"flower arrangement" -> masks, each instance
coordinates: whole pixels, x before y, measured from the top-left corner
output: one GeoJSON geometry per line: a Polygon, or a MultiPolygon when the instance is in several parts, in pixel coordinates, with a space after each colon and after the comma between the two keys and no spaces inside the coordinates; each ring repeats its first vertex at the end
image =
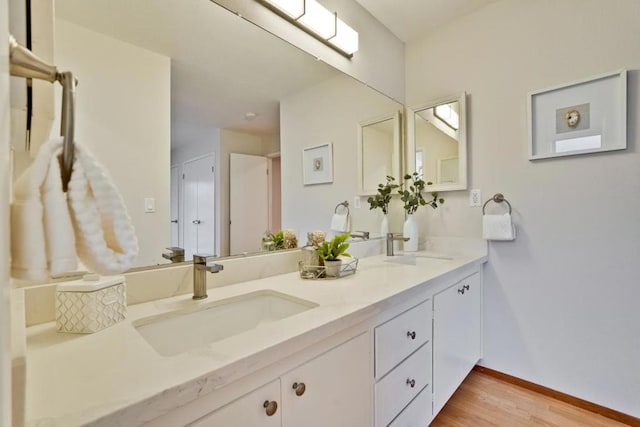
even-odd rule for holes
{"type": "Polygon", "coordinates": [[[295,234],[292,230],[280,230],[275,233],[271,233],[267,232],[265,236],[262,239],[262,245],[270,251],[297,248],[298,244],[297,238],[295,234]]]}
{"type": "Polygon", "coordinates": [[[395,183],[395,178],[392,176],[386,176],[386,184],[379,184],[377,189],[377,193],[373,196],[368,198],[367,200],[370,205],[370,210],[378,208],[382,210],[383,214],[387,215],[390,201],[392,197],[392,191],[401,186],[395,183]]]}
{"type": "Polygon", "coordinates": [[[425,182],[416,171],[412,175],[407,174],[403,177],[406,181],[411,180],[411,184],[408,184],[408,188],[400,188],[398,191],[404,204],[404,208],[409,215],[415,213],[420,206],[428,205],[435,209],[446,200],[443,198],[439,198],[438,192],[431,192],[432,200],[428,201],[423,197],[422,192],[425,188],[425,187],[434,184],[431,182],[425,182]]]}

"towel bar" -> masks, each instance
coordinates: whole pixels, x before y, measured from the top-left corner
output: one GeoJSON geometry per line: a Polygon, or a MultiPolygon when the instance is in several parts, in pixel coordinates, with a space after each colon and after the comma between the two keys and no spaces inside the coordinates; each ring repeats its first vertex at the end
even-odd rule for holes
{"type": "Polygon", "coordinates": [[[18,44],[13,36],[9,34],[10,70],[10,74],[14,76],[32,79],[44,80],[52,83],[59,82],[63,88],[61,123],[61,134],[64,138],[63,149],[61,160],[61,175],[63,191],[67,191],[69,182],[71,177],[74,155],[75,97],[76,80],[71,72],[59,72],[57,68],[40,59],[29,50],[18,44]]]}
{"type": "Polygon", "coordinates": [[[487,200],[483,205],[482,209],[482,213],[484,216],[485,212],[485,208],[488,203],[492,201],[496,203],[503,203],[503,202],[507,204],[509,208],[509,214],[513,213],[512,212],[512,208],[511,205],[507,199],[506,199],[502,193],[496,193],[493,197],[487,200]]]}

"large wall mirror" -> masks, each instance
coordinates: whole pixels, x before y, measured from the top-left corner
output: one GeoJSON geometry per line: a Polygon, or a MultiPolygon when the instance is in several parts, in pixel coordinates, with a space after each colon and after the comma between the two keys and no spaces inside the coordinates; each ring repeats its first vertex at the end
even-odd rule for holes
{"type": "Polygon", "coordinates": [[[428,190],[435,191],[444,191],[463,190],[467,188],[467,165],[466,152],[467,148],[466,131],[466,94],[462,93],[413,107],[408,109],[408,152],[412,153],[407,158],[409,169],[415,164],[414,170],[423,176],[424,180],[433,183],[428,190]]]}
{"type": "Polygon", "coordinates": [[[393,176],[397,182],[401,182],[401,149],[402,139],[401,112],[396,110],[393,114],[365,121],[360,123],[358,129],[358,178],[359,194],[364,195],[371,195],[376,194],[378,185],[386,183],[386,176],[393,176]]]}
{"type": "MultiPolygon", "coordinates": [[[[297,233],[299,243],[304,244],[306,231],[327,229],[336,203],[357,196],[356,173],[357,127],[363,120],[403,109],[402,105],[236,15],[212,1],[195,0],[56,0],[54,59],[59,68],[73,70],[79,81],[77,96],[76,140],[86,145],[107,168],[122,193],[138,235],[141,250],[135,267],[153,266],[182,260],[165,258],[168,246],[184,248],[186,262],[193,253],[209,253],[221,256],[260,252],[264,233],[290,227],[297,233]],[[302,147],[331,141],[335,152],[333,185],[304,187],[300,170],[302,147]]],[[[377,230],[377,213],[363,209],[352,213],[352,229],[377,230]]]]}

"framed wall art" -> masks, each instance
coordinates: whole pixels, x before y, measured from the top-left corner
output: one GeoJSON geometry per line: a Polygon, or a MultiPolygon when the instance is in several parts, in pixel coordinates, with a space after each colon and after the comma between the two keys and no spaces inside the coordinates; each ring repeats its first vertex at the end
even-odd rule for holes
{"type": "Polygon", "coordinates": [[[303,149],[303,185],[311,185],[329,183],[333,183],[333,152],[331,143],[308,147],[303,149]]]}
{"type": "Polygon", "coordinates": [[[530,93],[528,97],[530,160],[559,157],[563,156],[627,149],[627,74],[625,70],[593,77],[589,79],[530,93]]]}

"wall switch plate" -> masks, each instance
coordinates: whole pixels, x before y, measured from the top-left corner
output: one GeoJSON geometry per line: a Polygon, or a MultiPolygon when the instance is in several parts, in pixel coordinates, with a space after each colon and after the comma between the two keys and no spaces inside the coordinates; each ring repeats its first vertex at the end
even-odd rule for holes
{"type": "Polygon", "coordinates": [[[355,209],[360,209],[361,207],[361,198],[358,196],[354,196],[353,205],[355,209]]]}
{"type": "Polygon", "coordinates": [[[144,201],[144,212],[147,213],[153,213],[156,211],[155,206],[155,199],[153,198],[145,198],[144,201]]]}
{"type": "Polygon", "coordinates": [[[481,197],[481,191],[478,189],[471,189],[470,194],[469,205],[472,207],[480,207],[481,205],[482,198],[481,197]]]}

